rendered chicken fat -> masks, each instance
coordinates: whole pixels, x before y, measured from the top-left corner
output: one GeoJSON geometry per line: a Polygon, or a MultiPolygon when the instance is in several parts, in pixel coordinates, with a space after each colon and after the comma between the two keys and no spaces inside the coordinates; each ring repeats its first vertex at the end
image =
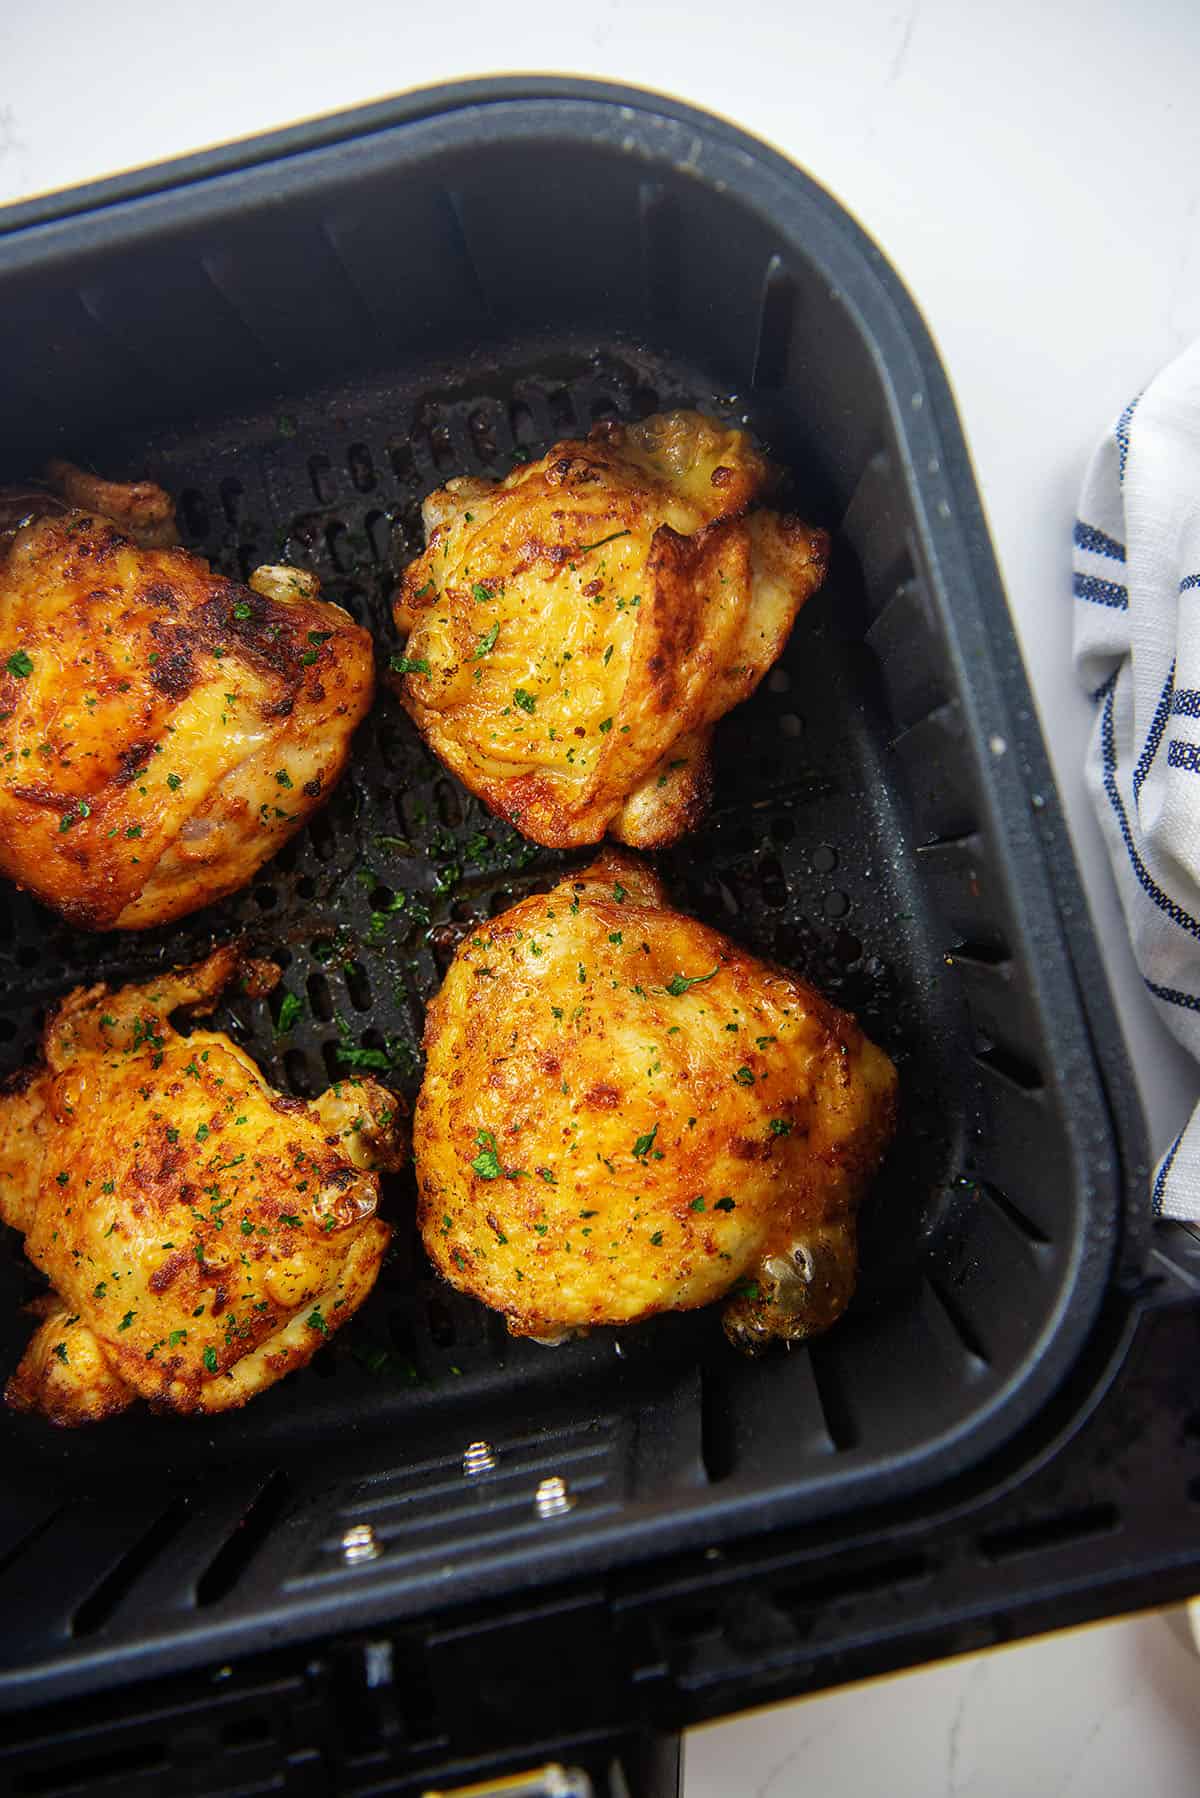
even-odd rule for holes
{"type": "Polygon", "coordinates": [[[276,1095],[249,1057],[222,1033],[198,1029],[183,1037],[168,1021],[172,1009],[206,1012],[237,973],[261,991],[277,977],[273,966],[243,962],[227,947],[195,967],[114,992],[102,986],[74,991],[53,1012],[44,1031],[42,1063],[15,1076],[0,1094],[0,1218],[24,1234],[27,1257],[49,1277],[54,1289],[35,1307],[42,1320],[5,1392],[10,1405],[69,1426],[111,1415],[141,1396],[164,1410],[213,1412],[236,1407],[308,1360],[371,1292],[391,1231],[375,1216],[379,1172],[403,1161],[398,1129],[400,1100],[370,1079],[346,1079],[312,1103],[276,1095]]]}
{"type": "Polygon", "coordinates": [[[76,924],[93,929],[143,929],[177,918],[242,887],[329,793],[345,768],[352,731],[371,703],[374,679],[372,641],[340,607],[319,600],[315,578],[298,570],[260,569],[247,587],[213,574],[204,561],[174,547],[170,498],[147,482],[124,488],[62,465],[51,465],[64,499],[33,488],[0,493],[0,870],[76,924]]]}
{"type": "Polygon", "coordinates": [[[724,1320],[732,1339],[751,1349],[773,1337],[796,1340],[832,1324],[852,1295],[856,1271],[855,1216],[895,1127],[896,1069],[851,1019],[794,976],[744,953],[723,936],[671,908],[657,878],[631,859],[610,853],[587,871],[483,924],[463,943],[427,1016],[425,1077],[413,1121],[420,1225],[428,1253],[448,1281],[505,1314],[513,1333],[548,1339],[589,1325],[623,1323],[732,1296],[724,1320]]]}
{"type": "Polygon", "coordinates": [[[633,426],[598,424],[586,441],[566,441],[498,483],[468,477],[451,481],[424,502],[427,549],[406,571],[395,604],[396,625],[409,636],[396,662],[401,699],[431,747],[469,788],[536,842],[561,847],[597,842],[606,832],[637,848],[670,843],[696,822],[708,800],[710,739],[717,720],[749,695],[782,652],[798,611],[823,580],[828,554],[826,533],[755,505],[769,485],[772,470],[743,431],[680,411],[633,426]]]}

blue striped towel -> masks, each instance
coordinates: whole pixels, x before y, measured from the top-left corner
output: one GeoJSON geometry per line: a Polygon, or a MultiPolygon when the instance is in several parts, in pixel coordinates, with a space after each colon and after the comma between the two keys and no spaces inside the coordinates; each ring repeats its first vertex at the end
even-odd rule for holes
{"type": "MultiPolygon", "coordinates": [[[[1074,536],[1075,657],[1078,674],[1097,705],[1086,768],[1088,786],[1103,829],[1139,969],[1169,1029],[1200,1060],[1200,346],[1199,342],[1161,373],[1126,409],[1093,457],[1085,478],[1074,536]]],[[[1200,1222],[1200,1107],[1157,1167],[1151,1192],[1155,1211],[1200,1222]]]]}

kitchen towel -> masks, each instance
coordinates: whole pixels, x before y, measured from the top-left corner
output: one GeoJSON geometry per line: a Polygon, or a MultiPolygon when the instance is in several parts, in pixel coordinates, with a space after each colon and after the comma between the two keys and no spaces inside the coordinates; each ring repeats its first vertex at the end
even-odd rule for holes
{"type": "MultiPolygon", "coordinates": [[[[1165,369],[1121,414],[1089,463],[1074,529],[1075,666],[1097,709],[1085,768],[1088,785],[1103,829],[1138,965],[1165,1023],[1200,1061],[1200,341],[1165,369]]],[[[1154,1171],[1151,1195],[1153,1209],[1165,1215],[1200,1222],[1200,1106],[1154,1171]]]]}

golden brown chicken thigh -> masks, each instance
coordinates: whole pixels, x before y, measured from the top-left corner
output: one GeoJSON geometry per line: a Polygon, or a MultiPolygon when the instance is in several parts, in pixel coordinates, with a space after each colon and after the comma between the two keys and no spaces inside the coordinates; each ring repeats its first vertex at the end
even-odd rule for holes
{"type": "Polygon", "coordinates": [[[587,871],[483,924],[463,943],[427,1016],[425,1077],[413,1120],[420,1226],[432,1262],[451,1283],[505,1314],[513,1333],[549,1339],[589,1325],[629,1323],[666,1310],[695,1308],[733,1293],[724,1323],[732,1339],[752,1348],[774,1337],[795,1340],[829,1326],[852,1296],[856,1272],[855,1213],[894,1130],[896,1069],[853,1021],[797,978],[738,949],[730,940],[670,907],[660,882],[643,865],[610,853],[587,871]]]}
{"type": "Polygon", "coordinates": [[[260,568],[248,587],[213,574],[206,562],[178,548],[158,547],[174,534],[170,500],[149,482],[121,488],[56,463],[51,470],[65,499],[32,487],[0,494],[0,870],[79,926],[140,930],[178,917],[242,887],[329,793],[345,766],[352,731],[371,703],[374,676],[371,640],[339,607],[319,600],[315,577],[292,569],[260,568]],[[82,500],[120,514],[120,520],[75,507],[82,500]]]}
{"type": "Polygon", "coordinates": [[[249,1057],[224,1034],[199,1028],[185,1038],[170,1024],[170,1011],[209,1012],[222,990],[239,972],[254,991],[274,983],[272,965],[245,963],[227,946],[198,965],[120,990],[77,988],[53,1012],[44,1031],[41,1064],[14,1077],[0,1097],[0,1219],[24,1233],[26,1253],[55,1288],[37,1307],[43,1319],[6,1391],[9,1404],[69,1426],[114,1414],[140,1396],[167,1410],[213,1412],[237,1406],[303,1363],[354,1313],[373,1286],[391,1231],[376,1216],[379,1171],[400,1165],[399,1100],[372,1080],[346,1079],[312,1103],[276,1095],[249,1057]]]}
{"type": "Polygon", "coordinates": [[[395,604],[396,624],[409,635],[403,657],[394,658],[402,701],[432,748],[470,790],[536,842],[561,847],[597,842],[606,833],[643,848],[673,841],[696,821],[707,800],[709,743],[716,720],[749,695],[783,650],[797,612],[824,579],[829,538],[794,518],[756,507],[772,473],[745,433],[691,412],[676,412],[635,425],[599,424],[585,441],[567,441],[497,484],[473,478],[454,479],[424,502],[427,548],[405,573],[395,604]]]}

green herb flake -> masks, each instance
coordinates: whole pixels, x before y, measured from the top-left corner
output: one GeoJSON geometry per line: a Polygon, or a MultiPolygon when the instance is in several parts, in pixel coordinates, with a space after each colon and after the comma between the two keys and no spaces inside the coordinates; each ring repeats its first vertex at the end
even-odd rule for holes
{"type": "Polygon", "coordinates": [[[712,979],[720,970],[720,963],[706,975],[694,977],[688,977],[678,973],[666,984],[665,991],[669,996],[681,996],[690,990],[693,986],[704,983],[712,979]]]}
{"type": "Polygon", "coordinates": [[[791,1121],[781,1118],[771,1118],[769,1126],[772,1134],[777,1137],[786,1137],[791,1134],[793,1127],[791,1121]]]}
{"type": "Polygon", "coordinates": [[[516,688],[512,695],[513,703],[528,714],[534,714],[537,699],[522,688],[516,688]]]}
{"type": "Polygon", "coordinates": [[[306,1320],[307,1327],[319,1331],[322,1336],[328,1337],[329,1332],[327,1323],[323,1317],[319,1307],[314,1307],[306,1320]]]}
{"type": "Polygon", "coordinates": [[[304,1004],[298,995],[289,991],[282,998],[275,1035],[281,1036],[289,1032],[303,1012],[304,1004]]]}
{"type": "Polygon", "coordinates": [[[6,666],[9,673],[20,679],[26,678],[32,673],[33,667],[32,661],[24,649],[19,649],[7,658],[6,666]]]}
{"type": "Polygon", "coordinates": [[[68,1364],[68,1354],[66,1344],[60,1341],[54,1346],[54,1354],[64,1365],[68,1364]]]}
{"type": "Polygon", "coordinates": [[[611,542],[630,535],[632,533],[627,529],[621,529],[593,542],[579,546],[573,553],[576,556],[582,556],[611,542]]]}
{"type": "Polygon", "coordinates": [[[131,1325],[136,1314],[135,1310],[131,1309],[125,1313],[118,1326],[118,1330],[123,1331],[127,1330],[131,1325]]]}
{"type": "Polygon", "coordinates": [[[430,664],[425,658],[410,658],[405,655],[392,655],[389,666],[392,672],[404,675],[418,673],[426,676],[430,675],[430,664]]]}
{"type": "Polygon", "coordinates": [[[234,620],[243,621],[252,618],[252,607],[244,601],[237,601],[232,608],[232,616],[234,620]]]}
{"type": "Polygon", "coordinates": [[[203,1356],[203,1362],[206,1369],[210,1374],[216,1374],[218,1370],[218,1358],[215,1348],[210,1345],[205,1350],[203,1356]]]}
{"type": "Polygon", "coordinates": [[[602,734],[606,734],[612,731],[613,721],[611,716],[599,722],[598,730],[602,734]]]}
{"type": "Polygon", "coordinates": [[[698,1196],[691,1202],[690,1209],[694,1212],[704,1212],[706,1209],[706,1203],[703,1196],[698,1196]]]}
{"type": "Polygon", "coordinates": [[[656,1123],[649,1133],[639,1136],[635,1141],[632,1152],[635,1158],[642,1161],[646,1160],[654,1146],[658,1128],[656,1123]]]}
{"type": "Polygon", "coordinates": [[[737,1083],[748,1087],[754,1084],[755,1076],[749,1067],[743,1065],[736,1070],[733,1077],[737,1083]]]}
{"type": "Polygon", "coordinates": [[[503,1171],[499,1161],[494,1133],[481,1129],[476,1135],[476,1143],[481,1151],[470,1164],[471,1168],[479,1177],[490,1181],[500,1177],[503,1171]]]}
{"type": "Polygon", "coordinates": [[[735,1202],[732,1197],[726,1196],[716,1201],[713,1208],[717,1211],[731,1212],[735,1207],[735,1202]]]}
{"type": "Polygon", "coordinates": [[[495,646],[498,637],[499,627],[498,619],[492,625],[490,629],[478,639],[473,659],[478,660],[489,654],[495,646]]]}

